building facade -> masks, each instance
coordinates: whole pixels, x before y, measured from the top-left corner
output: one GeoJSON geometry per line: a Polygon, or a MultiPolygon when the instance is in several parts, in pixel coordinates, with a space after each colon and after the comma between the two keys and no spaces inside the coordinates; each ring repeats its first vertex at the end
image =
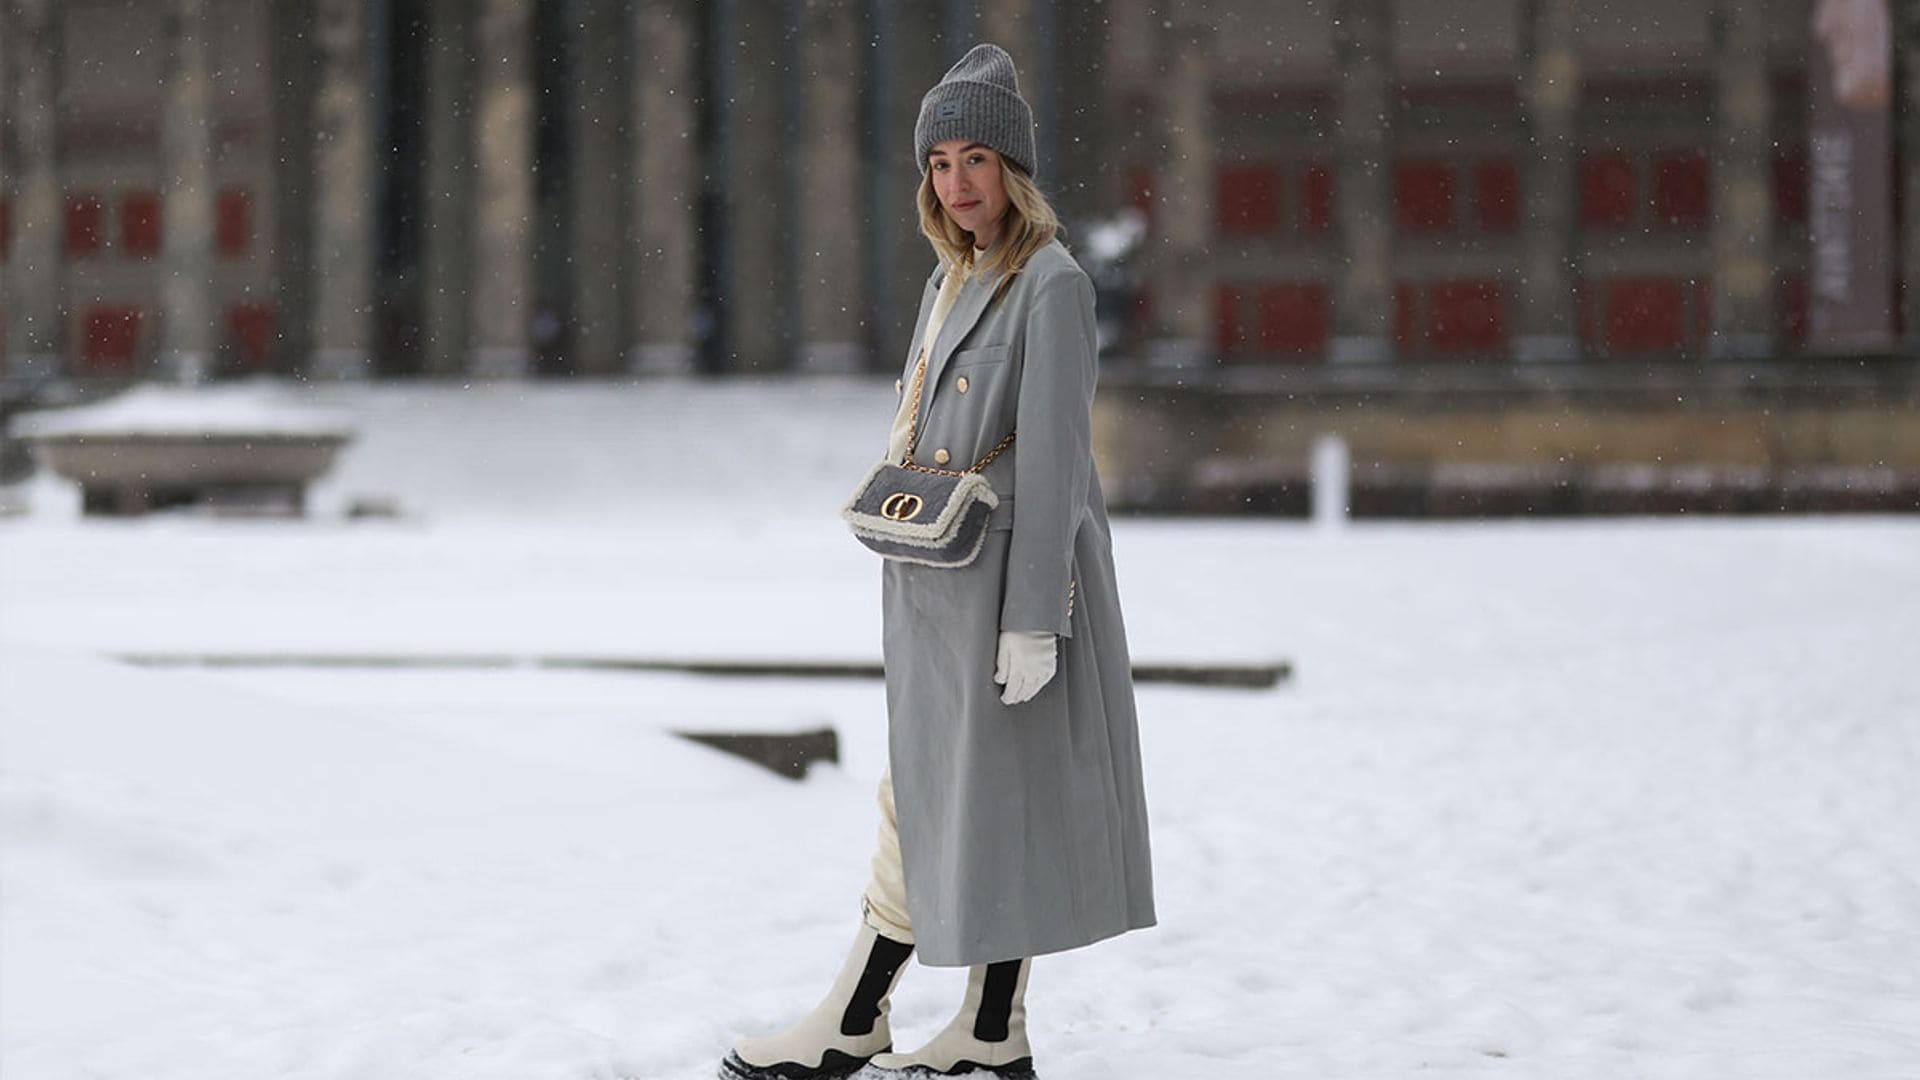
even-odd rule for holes
{"type": "MultiPolygon", "coordinates": [[[[892,371],[903,353],[931,256],[913,226],[911,132],[920,94],[975,40],[995,40],[1014,53],[1039,125],[1040,176],[1077,241],[1129,207],[1145,215],[1146,237],[1125,268],[1135,286],[1103,295],[1124,361],[1150,366],[1523,364],[1793,357],[1822,351],[1814,241],[1821,219],[1812,136],[1819,0],[1466,0],[1444,4],[1354,0],[1103,0],[712,0],[1,0],[0,245],[7,377],[25,379],[271,372],[311,378],[892,371]]],[[[1854,208],[1888,247],[1847,290],[1881,301],[1887,352],[1914,348],[1920,256],[1920,5],[1894,4],[1884,206],[1854,208]]]]}

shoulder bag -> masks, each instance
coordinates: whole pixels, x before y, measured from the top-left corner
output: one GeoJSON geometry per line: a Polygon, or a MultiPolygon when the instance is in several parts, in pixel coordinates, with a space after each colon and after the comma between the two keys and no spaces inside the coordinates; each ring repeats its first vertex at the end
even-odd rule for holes
{"type": "Polygon", "coordinates": [[[1015,441],[1012,432],[968,470],[949,470],[914,464],[920,403],[927,369],[927,355],[923,348],[915,377],[910,427],[903,464],[882,461],[871,470],[842,510],[842,516],[862,545],[891,560],[942,568],[960,568],[972,563],[984,545],[989,519],[1000,501],[981,472],[1015,441]]]}

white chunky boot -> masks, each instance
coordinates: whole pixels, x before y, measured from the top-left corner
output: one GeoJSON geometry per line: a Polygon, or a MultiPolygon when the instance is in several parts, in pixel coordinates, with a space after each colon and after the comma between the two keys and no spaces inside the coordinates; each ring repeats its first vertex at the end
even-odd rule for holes
{"type": "Polygon", "coordinates": [[[742,1039],[722,1062],[719,1071],[720,1080],[840,1080],[856,1072],[876,1053],[891,1049],[888,999],[914,946],[882,936],[863,922],[852,949],[831,989],[815,1009],[788,1030],[769,1037],[742,1039]]]}
{"type": "Polygon", "coordinates": [[[971,967],[965,999],[958,1015],[931,1041],[911,1054],[880,1053],[859,1073],[859,1080],[923,1080],[930,1077],[974,1076],[1013,1080],[1036,1080],[1031,1052],[1026,1035],[1024,997],[1031,961],[1023,959],[971,967]]]}

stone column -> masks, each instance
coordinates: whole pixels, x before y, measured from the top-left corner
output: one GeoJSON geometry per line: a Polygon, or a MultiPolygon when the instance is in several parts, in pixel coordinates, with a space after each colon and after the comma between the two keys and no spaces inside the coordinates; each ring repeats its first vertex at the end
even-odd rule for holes
{"type": "Polygon", "coordinates": [[[273,372],[286,376],[305,372],[312,356],[312,307],[315,279],[312,256],[315,215],[308,210],[314,197],[313,78],[316,65],[312,45],[313,10],[311,0],[292,0],[274,9],[268,59],[271,75],[273,141],[272,182],[274,186],[271,255],[276,332],[271,361],[273,372]]]}
{"type": "Polygon", "coordinates": [[[1713,192],[1711,330],[1706,351],[1711,358],[1768,357],[1773,346],[1771,156],[1771,89],[1766,60],[1768,39],[1765,7],[1742,0],[1717,0],[1711,18],[1714,112],[1711,161],[1713,192]]]}
{"type": "Polygon", "coordinates": [[[791,308],[790,231],[793,227],[784,100],[787,90],[786,5],[748,8],[741,0],[721,0],[715,6],[715,33],[730,46],[713,50],[723,93],[716,93],[716,135],[721,144],[722,215],[724,222],[719,305],[725,351],[721,366],[732,372],[768,372],[787,368],[796,315],[791,308]]]}
{"type": "Polygon", "coordinates": [[[530,372],[531,230],[534,207],[532,164],[532,4],[524,0],[481,0],[476,48],[476,98],[477,216],[475,220],[471,374],[517,378],[530,372]]]}
{"type": "Polygon", "coordinates": [[[860,240],[862,156],[859,141],[859,70],[863,56],[857,0],[804,0],[800,77],[803,97],[798,187],[804,211],[799,214],[795,274],[802,329],[799,359],[801,369],[816,372],[854,372],[865,367],[866,351],[862,324],[864,275],[860,240]]]}
{"type": "Polygon", "coordinates": [[[160,359],[162,371],[181,384],[204,381],[212,367],[216,316],[211,282],[214,215],[213,208],[211,76],[207,54],[207,14],[204,0],[169,0],[164,17],[163,101],[161,131],[162,218],[165,223],[162,254],[160,359]]]}
{"type": "Polygon", "coordinates": [[[921,96],[945,68],[933,71],[936,53],[945,51],[943,40],[904,17],[900,6],[890,0],[864,0],[867,36],[876,46],[866,51],[865,158],[860,195],[867,253],[866,312],[875,371],[891,374],[903,368],[923,285],[934,263],[929,249],[918,233],[914,194],[920,175],[913,163],[912,133],[921,96]]]}
{"type": "Polygon", "coordinates": [[[1575,267],[1579,254],[1576,184],[1578,133],[1577,121],[1582,77],[1574,36],[1577,0],[1524,0],[1521,11],[1522,61],[1521,106],[1528,139],[1520,167],[1523,207],[1520,272],[1517,282],[1513,358],[1519,361],[1566,361],[1579,359],[1575,267]]]}
{"type": "Polygon", "coordinates": [[[424,371],[435,376],[453,376],[464,369],[470,350],[473,279],[474,160],[473,155],[473,20],[468,0],[428,0],[427,93],[423,266],[425,330],[424,371]]]}
{"type": "Polygon", "coordinates": [[[377,202],[374,190],[372,96],[365,0],[317,0],[313,30],[317,69],[314,111],[315,179],[310,206],[314,217],[312,247],[314,268],[310,374],[325,378],[365,378],[372,370],[373,249],[377,202]]]}
{"type": "Polygon", "coordinates": [[[1117,74],[1104,63],[1113,11],[1109,8],[1044,0],[1042,53],[1051,59],[1046,88],[1047,104],[1038,137],[1045,175],[1044,186],[1063,215],[1074,222],[1110,217],[1120,204],[1108,194],[1117,176],[1127,172],[1117,164],[1127,160],[1119,134],[1110,122],[1112,90],[1117,74]]]}
{"type": "Polygon", "coordinates": [[[1895,60],[1896,66],[1895,133],[1903,174],[1899,179],[1903,210],[1902,234],[1899,246],[1904,285],[1902,304],[1905,351],[1909,357],[1920,361],[1920,4],[1895,3],[1895,60]]]}
{"type": "MultiPolygon", "coordinates": [[[[12,159],[8,151],[6,133],[11,130],[14,105],[14,86],[9,77],[14,70],[13,59],[8,53],[8,47],[17,36],[15,12],[12,0],[0,0],[0,206],[11,207],[13,194],[9,168],[12,159]]],[[[0,378],[6,375],[11,354],[6,336],[7,318],[7,289],[11,283],[6,268],[7,254],[10,250],[11,225],[0,220],[0,378]]],[[[0,475],[6,474],[8,462],[0,455],[0,475]]],[[[9,216],[0,212],[0,219],[9,216]]]]}
{"type": "Polygon", "coordinates": [[[1140,118],[1155,109],[1148,96],[1153,74],[1137,58],[1153,54],[1158,48],[1160,18],[1152,0],[1113,0],[1099,17],[1106,30],[1100,50],[1089,59],[1104,72],[1105,110],[1114,120],[1105,132],[1113,151],[1108,157],[1118,165],[1106,165],[1098,170],[1099,186],[1095,189],[1097,203],[1103,213],[1132,205],[1134,168],[1157,162],[1156,133],[1140,118]]]}
{"type": "Polygon", "coordinates": [[[1178,366],[1202,363],[1209,357],[1209,266],[1216,149],[1211,131],[1211,36],[1207,3],[1192,2],[1163,10],[1160,100],[1162,151],[1158,156],[1156,235],[1147,239],[1155,333],[1147,351],[1151,363],[1178,366]]]}
{"type": "Polygon", "coordinates": [[[1334,147],[1336,188],[1336,235],[1343,262],[1333,275],[1333,332],[1328,358],[1335,362],[1380,362],[1392,359],[1392,256],[1391,123],[1394,107],[1389,36],[1391,20],[1386,0],[1338,0],[1333,6],[1337,63],[1334,147]]]}
{"type": "Polygon", "coordinates": [[[571,21],[574,95],[569,118],[572,293],[571,371],[584,375],[609,375],[621,372],[630,335],[626,302],[629,194],[627,104],[630,99],[623,65],[627,56],[625,4],[616,0],[576,0],[571,21]]]}
{"type": "MultiPolygon", "coordinates": [[[[976,29],[978,40],[998,44],[1012,55],[1019,71],[1022,94],[1033,104],[1029,74],[1036,59],[1028,53],[1035,41],[1035,10],[1038,0],[983,0],[976,29]]],[[[956,39],[952,43],[953,60],[957,61],[962,53],[977,41],[956,39]]]]}
{"type": "Polygon", "coordinates": [[[638,122],[632,143],[632,211],[639,243],[632,255],[634,269],[628,302],[635,318],[628,367],[639,372],[688,372],[694,368],[694,350],[690,333],[694,316],[694,281],[698,220],[697,168],[701,148],[696,114],[695,27],[686,0],[643,0],[634,16],[633,114],[638,122]]]}
{"type": "MultiPolygon", "coordinates": [[[[938,15],[940,21],[939,36],[936,40],[935,56],[946,58],[930,81],[929,86],[968,49],[983,39],[980,21],[979,0],[943,0],[938,15]]],[[[915,27],[922,30],[929,30],[933,27],[915,27]]]]}
{"type": "Polygon", "coordinates": [[[6,0],[7,23],[0,45],[5,57],[4,101],[12,127],[11,154],[1,175],[8,178],[11,237],[5,269],[4,309],[8,371],[15,376],[42,377],[62,371],[65,342],[65,274],[57,116],[60,72],[64,63],[62,23],[55,0],[6,0]]]}
{"type": "MultiPolygon", "coordinates": [[[[1054,0],[986,0],[980,27],[980,40],[993,42],[1008,50],[1016,63],[1020,90],[1034,112],[1036,153],[1040,163],[1041,183],[1050,191],[1059,190],[1062,164],[1052,152],[1057,144],[1056,84],[1053,48],[1056,29],[1054,0]]],[[[956,49],[953,59],[958,60],[960,52],[956,49]]]]}

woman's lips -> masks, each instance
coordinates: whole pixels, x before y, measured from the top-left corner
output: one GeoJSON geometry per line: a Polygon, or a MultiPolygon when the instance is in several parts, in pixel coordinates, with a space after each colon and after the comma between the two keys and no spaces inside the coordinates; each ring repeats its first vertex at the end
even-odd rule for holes
{"type": "Polygon", "coordinates": [[[953,203],[953,209],[957,211],[962,211],[969,210],[979,205],[979,199],[974,201],[960,202],[953,203]]]}

